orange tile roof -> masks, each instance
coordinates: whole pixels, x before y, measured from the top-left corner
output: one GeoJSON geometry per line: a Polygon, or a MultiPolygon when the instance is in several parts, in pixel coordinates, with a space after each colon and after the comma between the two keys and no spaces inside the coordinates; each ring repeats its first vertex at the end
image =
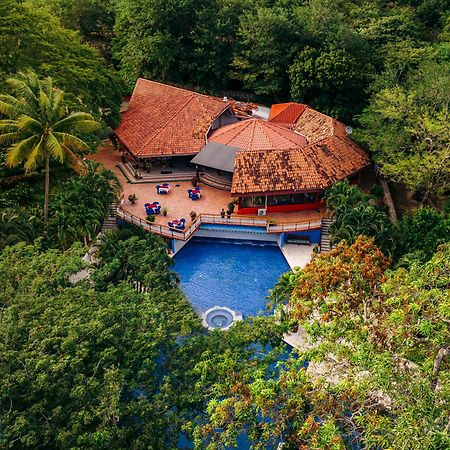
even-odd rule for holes
{"type": "Polygon", "coordinates": [[[128,110],[123,113],[121,123],[115,132],[120,140],[130,151],[134,156],[147,157],[196,154],[206,144],[206,133],[214,119],[230,106],[230,102],[214,97],[140,78],[137,82],[129,104],[128,110]]]}
{"type": "Polygon", "coordinates": [[[297,120],[301,115],[307,106],[306,105],[292,102],[286,103],[276,104],[272,105],[269,116],[269,122],[274,123],[290,128],[294,125],[297,120]]]}
{"type": "Polygon", "coordinates": [[[306,136],[308,140],[311,143],[317,142],[327,137],[336,135],[341,136],[346,136],[345,129],[345,125],[333,118],[317,111],[309,107],[308,106],[296,121],[292,128],[294,130],[306,136]]]}
{"type": "Polygon", "coordinates": [[[239,151],[236,156],[232,186],[232,195],[243,195],[267,193],[298,192],[320,190],[326,189],[335,182],[348,177],[369,165],[369,157],[355,143],[346,137],[333,136],[302,148],[286,149],[239,151]]]}
{"type": "Polygon", "coordinates": [[[248,119],[229,125],[220,128],[212,131],[208,139],[210,141],[247,150],[285,149],[305,146],[307,142],[304,136],[277,125],[266,122],[260,119],[248,119]]]}

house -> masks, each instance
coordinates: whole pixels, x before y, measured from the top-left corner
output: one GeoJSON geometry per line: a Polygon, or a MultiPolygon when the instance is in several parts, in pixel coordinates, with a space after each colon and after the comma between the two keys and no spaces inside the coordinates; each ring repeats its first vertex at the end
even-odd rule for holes
{"type": "Polygon", "coordinates": [[[322,193],[337,181],[354,176],[369,165],[369,156],[348,137],[344,124],[303,104],[293,103],[276,104],[271,107],[267,120],[241,113],[246,108],[236,108],[236,103],[225,98],[214,97],[144,79],[138,79],[128,109],[122,116],[122,121],[116,132],[121,148],[137,167],[146,166],[153,167],[162,161],[172,165],[181,164],[196,171],[204,183],[220,183],[221,188],[230,190],[230,196],[238,199],[237,214],[259,214],[317,209],[322,205],[322,193]]]}

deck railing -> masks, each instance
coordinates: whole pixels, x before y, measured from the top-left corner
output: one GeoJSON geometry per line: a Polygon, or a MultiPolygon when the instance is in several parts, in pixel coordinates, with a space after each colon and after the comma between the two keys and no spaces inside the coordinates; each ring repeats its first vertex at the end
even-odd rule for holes
{"type": "Polygon", "coordinates": [[[187,240],[192,236],[202,223],[207,224],[232,225],[243,226],[255,226],[265,228],[267,233],[277,233],[303,231],[320,228],[321,224],[320,219],[274,224],[269,220],[250,217],[236,217],[224,218],[219,215],[207,214],[199,214],[185,230],[176,230],[165,225],[147,222],[146,220],[129,213],[118,207],[116,211],[116,216],[130,223],[142,227],[146,230],[162,236],[182,240],[187,240]]]}

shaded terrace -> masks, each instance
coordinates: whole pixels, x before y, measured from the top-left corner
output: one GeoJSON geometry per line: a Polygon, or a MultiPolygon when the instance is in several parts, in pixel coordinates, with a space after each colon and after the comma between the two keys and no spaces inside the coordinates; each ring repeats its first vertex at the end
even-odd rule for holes
{"type": "MultiPolygon", "coordinates": [[[[167,206],[168,212],[166,218],[161,214],[155,216],[155,223],[166,225],[169,220],[186,218],[186,229],[191,225],[190,212],[194,211],[198,214],[219,215],[222,208],[227,210],[227,206],[232,198],[230,192],[211,187],[201,183],[202,189],[202,199],[193,202],[188,196],[187,190],[192,188],[191,181],[170,181],[170,177],[166,181],[170,182],[171,190],[168,195],[157,195],[156,190],[157,183],[147,183],[131,184],[118,167],[121,162],[120,153],[109,143],[101,148],[97,154],[90,155],[89,159],[102,163],[104,167],[113,171],[121,182],[123,198],[121,207],[126,212],[143,220],[146,216],[144,204],[156,201],[160,202],[162,208],[167,206]],[[134,205],[128,201],[128,195],[135,193],[138,199],[134,205]]],[[[326,216],[325,207],[321,210],[301,211],[294,212],[274,213],[269,214],[265,217],[251,216],[246,217],[262,220],[273,220],[277,224],[301,222],[319,219],[326,216]]]]}

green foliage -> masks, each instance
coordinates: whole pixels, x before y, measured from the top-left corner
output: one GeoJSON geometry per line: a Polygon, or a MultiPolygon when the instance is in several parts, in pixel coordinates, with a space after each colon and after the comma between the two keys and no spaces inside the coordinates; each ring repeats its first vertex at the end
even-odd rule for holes
{"type": "Polygon", "coordinates": [[[351,186],[347,179],[334,185],[326,192],[325,197],[327,207],[333,214],[334,221],[330,227],[330,234],[332,243],[337,243],[342,240],[350,244],[354,243],[358,236],[362,235],[374,238],[376,244],[389,254],[392,250],[394,242],[393,227],[386,212],[381,209],[378,205],[375,197],[363,193],[357,186],[351,186]]]}
{"type": "Polygon", "coordinates": [[[9,245],[13,245],[21,241],[31,243],[41,235],[43,231],[43,224],[41,220],[24,209],[8,208],[2,208],[0,211],[0,250],[9,245]]]}
{"type": "Polygon", "coordinates": [[[0,37],[2,45],[0,47],[0,85],[3,91],[5,79],[12,74],[31,68],[41,77],[51,76],[58,86],[69,93],[67,100],[72,109],[91,112],[111,125],[116,125],[119,120],[119,108],[122,98],[122,86],[116,74],[104,65],[97,51],[81,42],[79,35],[62,27],[58,20],[44,8],[37,8],[34,4],[20,2],[13,0],[3,0],[0,5],[0,37]]]}
{"type": "Polygon", "coordinates": [[[450,119],[448,110],[450,86],[448,74],[450,70],[450,59],[448,55],[443,58],[439,57],[436,49],[423,55],[420,63],[408,70],[403,69],[404,73],[400,81],[392,76],[392,72],[388,71],[386,75],[385,86],[373,95],[370,104],[359,118],[362,128],[357,134],[358,138],[369,146],[382,172],[387,178],[405,184],[409,190],[421,191],[425,196],[436,193],[444,193],[450,188],[450,133],[448,125],[450,119]]]}
{"type": "Polygon", "coordinates": [[[119,188],[118,180],[112,172],[105,170],[100,170],[97,164],[89,162],[88,171],[83,176],[76,177],[61,185],[61,189],[52,197],[50,207],[50,218],[48,230],[49,236],[49,245],[67,249],[73,242],[79,241],[90,242],[98,231],[104,218],[109,215],[110,204],[117,199],[119,188]]]}
{"type": "Polygon", "coordinates": [[[357,55],[343,49],[333,47],[319,51],[310,47],[305,47],[297,56],[289,70],[292,100],[312,105],[321,111],[335,117],[339,117],[350,122],[355,112],[359,110],[364,99],[364,92],[368,85],[373,68],[370,63],[361,70],[361,58],[357,55]]]}
{"type": "Polygon", "coordinates": [[[287,83],[287,68],[293,53],[300,43],[296,35],[294,25],[284,10],[274,8],[262,7],[254,11],[250,11],[241,18],[237,36],[237,42],[232,63],[232,77],[242,81],[243,87],[260,96],[281,94],[287,83]]]}
{"type": "Polygon", "coordinates": [[[402,255],[414,253],[420,260],[425,261],[430,259],[440,244],[450,242],[450,218],[444,214],[430,208],[419,208],[409,215],[404,215],[398,223],[401,238],[398,243],[397,251],[402,255]]]}
{"type": "Polygon", "coordinates": [[[370,241],[360,238],[351,246],[342,243],[333,251],[316,257],[302,270],[297,271],[291,278],[288,286],[284,284],[283,307],[286,313],[286,321],[292,327],[299,327],[306,332],[307,343],[302,352],[303,357],[310,360],[311,374],[325,369],[334,375],[334,381],[319,382],[324,400],[332,393],[340,393],[340,405],[348,401],[345,414],[328,401],[326,409],[340,425],[341,432],[349,430],[364,448],[444,448],[450,445],[450,437],[445,429],[448,419],[446,406],[450,401],[448,349],[449,338],[450,298],[448,290],[450,259],[450,245],[442,245],[427,264],[414,263],[409,269],[387,270],[388,260],[370,241]]]}
{"type": "Polygon", "coordinates": [[[64,92],[54,87],[51,77],[40,80],[34,72],[28,71],[6,81],[12,94],[0,94],[0,113],[7,118],[0,121],[0,143],[7,146],[6,164],[12,168],[23,163],[25,170],[29,172],[45,161],[45,186],[44,221],[48,222],[49,177],[50,165],[50,159],[55,159],[62,163],[67,158],[71,159],[73,164],[77,162],[77,153],[88,151],[88,144],[80,138],[80,134],[94,131],[99,125],[90,114],[79,112],[69,113],[63,102],[64,92]]]}
{"type": "Polygon", "coordinates": [[[271,318],[259,318],[238,324],[227,333],[217,332],[205,334],[195,313],[177,287],[174,275],[168,269],[172,260],[167,255],[165,242],[155,236],[131,228],[105,234],[97,254],[98,260],[90,279],[71,285],[67,277],[81,268],[83,249],[78,244],[63,253],[55,250],[42,251],[39,243],[29,247],[23,243],[5,249],[0,255],[1,272],[0,319],[2,323],[0,368],[2,421],[2,443],[10,448],[62,447],[69,448],[176,448],[180,430],[190,436],[206,420],[205,412],[210,401],[221,397],[241,381],[265,372],[274,376],[278,369],[274,366],[284,348],[277,348],[284,329],[271,318]]]}
{"type": "Polygon", "coordinates": [[[67,280],[67,275],[81,266],[81,247],[75,247],[63,254],[56,251],[40,252],[37,246],[20,245],[6,249],[0,256],[1,272],[0,316],[2,321],[0,376],[3,388],[0,397],[2,411],[2,443],[12,448],[63,447],[128,448],[139,441],[139,436],[146,435],[146,445],[152,448],[163,448],[174,443],[170,437],[170,414],[154,413],[162,408],[166,383],[160,376],[161,355],[177,346],[174,339],[190,329],[198,328],[198,322],[186,301],[177,290],[167,290],[161,284],[156,295],[142,295],[126,284],[111,285],[107,291],[97,291],[87,282],[72,286],[67,280]]]}
{"type": "Polygon", "coordinates": [[[51,12],[57,15],[64,27],[69,29],[78,30],[83,38],[96,48],[98,48],[106,58],[110,59],[110,48],[114,25],[115,15],[114,0],[32,0],[33,4],[50,8],[51,12]]]}

